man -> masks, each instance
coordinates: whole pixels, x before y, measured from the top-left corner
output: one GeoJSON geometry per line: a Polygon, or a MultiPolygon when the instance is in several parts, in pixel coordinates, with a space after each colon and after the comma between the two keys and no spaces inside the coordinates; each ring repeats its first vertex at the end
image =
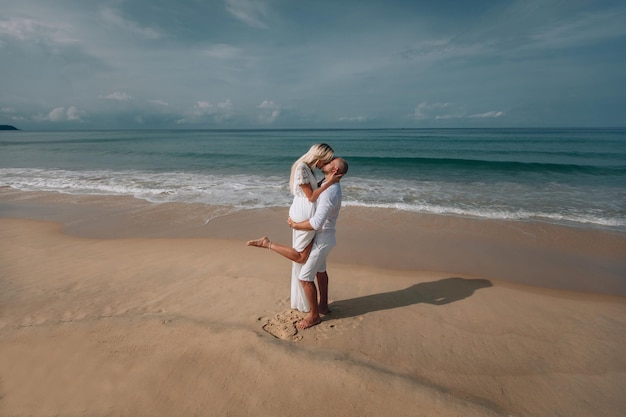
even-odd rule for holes
{"type": "MultiPolygon", "coordinates": [[[[309,256],[306,262],[302,267],[299,278],[310,306],[309,316],[297,323],[296,327],[301,330],[314,326],[321,322],[320,314],[328,314],[328,275],[326,269],[326,258],[336,244],[335,231],[336,222],[341,208],[342,194],[340,183],[338,182],[329,187],[319,196],[316,211],[312,218],[299,222],[294,222],[290,217],[287,222],[291,228],[298,230],[316,230],[312,248],[309,256]],[[317,278],[319,289],[319,302],[315,279],[317,278]]],[[[335,175],[345,175],[348,170],[348,163],[343,158],[336,158],[322,168],[325,178],[335,175]]]]}

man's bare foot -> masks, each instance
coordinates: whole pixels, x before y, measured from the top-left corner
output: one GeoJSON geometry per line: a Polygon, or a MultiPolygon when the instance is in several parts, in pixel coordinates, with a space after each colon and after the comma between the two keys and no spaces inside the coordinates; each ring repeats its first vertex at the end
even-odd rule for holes
{"type": "Polygon", "coordinates": [[[247,242],[247,246],[254,246],[264,248],[269,248],[271,243],[268,237],[264,237],[255,240],[251,240],[247,242]]]}
{"type": "Polygon", "coordinates": [[[321,319],[318,315],[318,317],[307,317],[303,319],[296,324],[297,329],[302,330],[312,327],[320,323],[321,323],[321,319]]]}
{"type": "Polygon", "coordinates": [[[331,310],[327,307],[322,307],[320,306],[318,310],[319,310],[319,313],[323,315],[327,315],[331,313],[331,310]]]}

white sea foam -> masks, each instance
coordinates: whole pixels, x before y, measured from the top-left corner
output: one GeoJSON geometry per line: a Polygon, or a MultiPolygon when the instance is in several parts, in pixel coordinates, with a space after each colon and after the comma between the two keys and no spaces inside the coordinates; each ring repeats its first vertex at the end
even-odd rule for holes
{"type": "Polygon", "coordinates": [[[352,201],[344,201],[343,205],[348,206],[372,208],[393,209],[401,211],[408,211],[412,212],[433,214],[483,218],[498,220],[533,220],[558,223],[585,224],[595,225],[609,227],[626,228],[626,220],[609,219],[598,216],[584,215],[569,215],[556,213],[540,212],[532,212],[524,210],[504,210],[476,209],[448,206],[444,206],[425,204],[413,205],[401,203],[390,203],[386,204],[376,203],[367,203],[352,201]]]}
{"type": "MultiPolygon", "coordinates": [[[[426,182],[369,178],[348,177],[342,182],[345,206],[374,207],[435,214],[445,214],[507,220],[531,220],[594,225],[606,227],[626,228],[626,218],[617,206],[612,214],[589,206],[589,196],[579,189],[568,189],[560,185],[545,184],[542,188],[513,184],[503,184],[426,182]]],[[[255,175],[218,175],[199,172],[160,172],[129,170],[122,171],[90,170],[84,171],[35,169],[31,168],[2,168],[0,172],[0,185],[26,191],[48,191],[72,194],[113,195],[126,195],[156,203],[169,202],[195,203],[228,206],[238,210],[243,209],[290,206],[291,199],[286,178],[274,176],[266,177],[255,175]]]]}
{"type": "Polygon", "coordinates": [[[80,171],[29,169],[0,169],[0,185],[26,191],[53,191],[71,194],[116,195],[127,195],[157,203],[166,202],[201,203],[216,205],[228,205],[238,207],[255,208],[288,205],[290,201],[287,184],[276,178],[266,178],[242,175],[220,176],[197,173],[173,172],[160,173],[140,171],[80,171]]]}

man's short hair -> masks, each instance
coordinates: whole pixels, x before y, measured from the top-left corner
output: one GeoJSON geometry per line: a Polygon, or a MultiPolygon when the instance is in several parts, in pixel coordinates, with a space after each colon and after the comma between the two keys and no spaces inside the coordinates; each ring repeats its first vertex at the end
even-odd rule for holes
{"type": "Polygon", "coordinates": [[[348,163],[342,158],[338,157],[334,159],[338,170],[338,173],[343,175],[347,174],[348,170],[348,163]]]}

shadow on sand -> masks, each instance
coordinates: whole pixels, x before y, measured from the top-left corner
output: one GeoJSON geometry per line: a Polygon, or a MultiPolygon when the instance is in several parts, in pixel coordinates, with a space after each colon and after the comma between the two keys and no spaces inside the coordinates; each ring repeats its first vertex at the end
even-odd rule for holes
{"type": "Polygon", "coordinates": [[[448,304],[471,296],[476,290],[492,286],[491,281],[484,279],[468,279],[453,277],[437,281],[415,284],[405,289],[384,293],[375,294],[333,302],[330,307],[333,312],[329,318],[336,319],[358,316],[366,313],[397,308],[420,303],[439,305],[448,304]]]}

